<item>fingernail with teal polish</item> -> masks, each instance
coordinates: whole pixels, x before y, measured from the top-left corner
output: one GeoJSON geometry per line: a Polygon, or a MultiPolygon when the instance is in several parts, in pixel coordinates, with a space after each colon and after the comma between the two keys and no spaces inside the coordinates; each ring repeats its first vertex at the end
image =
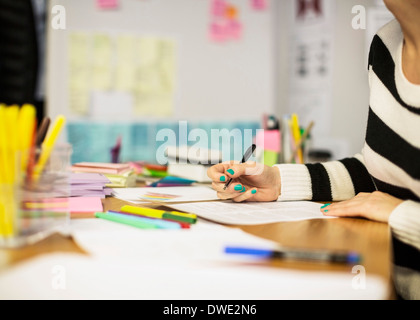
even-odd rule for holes
{"type": "Polygon", "coordinates": [[[232,175],[234,175],[234,171],[232,169],[228,169],[227,172],[232,175]]]}
{"type": "Polygon", "coordinates": [[[328,211],[329,210],[324,210],[324,213],[327,213],[328,211]]]}
{"type": "Polygon", "coordinates": [[[246,190],[245,186],[244,188],[243,186],[241,193],[245,192],[246,190]]]}
{"type": "Polygon", "coordinates": [[[226,181],[226,177],[224,176],[220,176],[220,180],[221,182],[225,182],[226,181]]]}
{"type": "Polygon", "coordinates": [[[325,204],[320,208],[322,209],[332,204],[330,203],[326,204],[325,204]]]}
{"type": "Polygon", "coordinates": [[[254,194],[258,191],[255,189],[254,189],[250,192],[253,194],[254,194]]]}
{"type": "Polygon", "coordinates": [[[241,191],[242,189],[242,185],[238,184],[234,187],[235,192],[236,191],[241,191]]]}

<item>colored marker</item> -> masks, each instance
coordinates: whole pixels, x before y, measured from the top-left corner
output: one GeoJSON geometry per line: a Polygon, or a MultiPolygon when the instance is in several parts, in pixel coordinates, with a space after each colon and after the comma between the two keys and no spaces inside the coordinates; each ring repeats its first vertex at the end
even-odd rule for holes
{"type": "Polygon", "coordinates": [[[53,149],[57,139],[64,125],[66,120],[64,116],[61,115],[56,118],[54,125],[51,129],[47,136],[42,144],[42,152],[34,169],[35,179],[36,181],[42,172],[48,160],[53,149]]]}
{"type": "Polygon", "coordinates": [[[181,228],[186,229],[190,228],[190,224],[188,223],[178,221],[170,219],[165,219],[155,218],[143,216],[136,214],[126,212],[118,211],[107,211],[110,213],[116,213],[125,215],[129,215],[134,216],[141,217],[157,221],[162,221],[160,220],[171,222],[178,224],[181,228]]]}
{"type": "Polygon", "coordinates": [[[185,213],[173,211],[167,211],[154,209],[150,208],[140,207],[126,205],[119,209],[123,212],[131,213],[153,218],[172,220],[182,222],[193,224],[197,222],[197,217],[195,214],[185,213]]]}
{"type": "Polygon", "coordinates": [[[359,254],[352,252],[327,251],[319,250],[303,250],[293,249],[275,250],[254,248],[238,247],[229,247],[229,246],[225,248],[225,253],[234,254],[252,255],[253,256],[263,258],[277,258],[294,260],[298,260],[322,262],[344,263],[353,264],[358,263],[362,260],[359,254]]]}
{"type": "Polygon", "coordinates": [[[112,211],[108,211],[107,214],[109,215],[113,215],[117,217],[125,217],[134,221],[140,221],[148,223],[154,224],[159,227],[157,228],[164,229],[181,229],[181,225],[178,223],[165,220],[143,217],[135,215],[121,213],[112,211]]]}
{"type": "Polygon", "coordinates": [[[127,225],[135,227],[142,229],[158,229],[157,225],[153,223],[141,221],[135,221],[129,218],[125,217],[121,217],[113,215],[108,215],[110,214],[99,212],[95,212],[95,217],[127,225]]]}

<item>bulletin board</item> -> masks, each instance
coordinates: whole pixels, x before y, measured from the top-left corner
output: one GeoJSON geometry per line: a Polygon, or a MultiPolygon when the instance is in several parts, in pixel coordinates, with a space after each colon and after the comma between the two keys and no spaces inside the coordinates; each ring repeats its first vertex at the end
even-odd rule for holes
{"type": "Polygon", "coordinates": [[[262,114],[275,112],[276,82],[274,7],[269,1],[241,0],[226,0],[233,10],[228,13],[238,22],[227,35],[220,28],[225,18],[217,14],[218,0],[121,0],[115,1],[85,0],[50,0],[47,42],[47,75],[46,79],[47,111],[51,117],[62,113],[70,120],[106,121],[185,120],[260,121],[262,114]],[[51,11],[56,4],[65,7],[65,29],[54,29],[51,24],[54,15],[51,11]]]}

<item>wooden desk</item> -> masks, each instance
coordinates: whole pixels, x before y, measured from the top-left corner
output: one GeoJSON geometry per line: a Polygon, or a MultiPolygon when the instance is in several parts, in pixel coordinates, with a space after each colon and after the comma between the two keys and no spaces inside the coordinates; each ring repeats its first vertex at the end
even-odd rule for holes
{"type": "MultiPolygon", "coordinates": [[[[339,250],[343,249],[359,252],[364,260],[360,263],[365,269],[367,274],[378,275],[389,283],[391,293],[390,300],[395,297],[391,281],[391,248],[389,228],[387,224],[360,219],[343,218],[341,219],[323,219],[276,223],[253,226],[244,226],[238,227],[248,233],[278,242],[285,246],[297,248],[305,248],[339,250]]],[[[0,249],[0,265],[12,266],[17,263],[44,253],[59,252],[77,252],[81,254],[86,254],[71,239],[58,235],[54,235],[36,244],[19,249],[0,249]]],[[[285,261],[278,260],[269,263],[275,267],[290,268],[303,270],[338,271],[352,272],[352,266],[333,264],[324,264],[307,262],[285,261]]],[[[114,198],[103,199],[104,210],[119,210],[121,206],[128,203],[114,198]]]]}

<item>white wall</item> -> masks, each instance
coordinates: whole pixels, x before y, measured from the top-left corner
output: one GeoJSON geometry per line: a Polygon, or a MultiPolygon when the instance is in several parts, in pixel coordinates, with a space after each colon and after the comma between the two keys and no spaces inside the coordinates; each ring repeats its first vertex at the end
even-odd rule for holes
{"type": "Polygon", "coordinates": [[[48,48],[48,72],[47,76],[48,112],[53,115],[59,113],[73,116],[68,107],[68,89],[67,42],[68,36],[72,31],[127,32],[140,36],[148,36],[169,37],[177,42],[176,81],[176,88],[173,117],[169,120],[219,120],[224,121],[247,120],[260,121],[262,112],[275,112],[274,77],[273,63],[274,59],[273,40],[273,11],[269,10],[259,12],[251,8],[250,1],[230,0],[229,2],[238,7],[240,20],[243,24],[243,37],[239,40],[221,44],[211,42],[208,37],[208,30],[210,22],[210,1],[204,0],[120,0],[121,7],[115,11],[103,12],[96,9],[94,0],[50,0],[50,6],[63,5],[66,9],[67,30],[53,30],[49,27],[48,48]]]}

